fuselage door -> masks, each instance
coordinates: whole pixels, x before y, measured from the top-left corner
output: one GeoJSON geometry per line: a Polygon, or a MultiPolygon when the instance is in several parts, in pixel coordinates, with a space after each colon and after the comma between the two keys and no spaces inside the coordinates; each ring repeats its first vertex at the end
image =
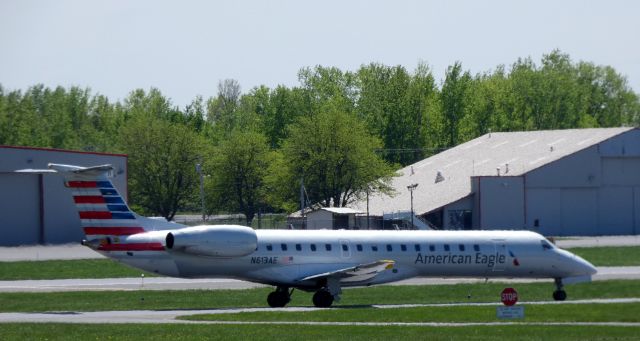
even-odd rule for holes
{"type": "Polygon", "coordinates": [[[495,258],[493,270],[495,272],[500,272],[505,270],[506,264],[506,258],[507,253],[506,246],[506,240],[493,240],[494,246],[494,254],[495,258]]]}
{"type": "Polygon", "coordinates": [[[341,257],[345,259],[350,258],[351,256],[351,249],[350,244],[348,240],[340,240],[341,248],[341,257]]]}

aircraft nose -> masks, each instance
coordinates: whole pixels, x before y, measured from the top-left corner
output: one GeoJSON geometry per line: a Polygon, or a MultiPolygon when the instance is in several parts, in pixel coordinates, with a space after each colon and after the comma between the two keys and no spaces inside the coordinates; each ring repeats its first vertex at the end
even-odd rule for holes
{"type": "Polygon", "coordinates": [[[597,273],[597,270],[591,263],[577,255],[574,255],[574,261],[576,262],[576,266],[583,275],[593,275],[597,273]]]}

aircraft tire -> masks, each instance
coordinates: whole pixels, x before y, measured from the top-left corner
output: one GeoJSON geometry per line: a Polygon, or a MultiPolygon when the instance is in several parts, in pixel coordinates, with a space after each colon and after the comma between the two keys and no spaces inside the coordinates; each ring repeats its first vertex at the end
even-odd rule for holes
{"type": "Polygon", "coordinates": [[[281,291],[273,291],[268,295],[267,300],[268,305],[273,308],[284,307],[289,301],[289,297],[286,291],[285,292],[281,291]]]}
{"type": "Polygon", "coordinates": [[[327,308],[331,306],[334,300],[334,297],[328,291],[324,290],[318,290],[313,296],[313,303],[315,307],[322,308],[327,308]]]}
{"type": "Polygon", "coordinates": [[[565,291],[563,290],[557,290],[553,292],[553,297],[555,301],[563,301],[566,299],[567,295],[565,291]]]}

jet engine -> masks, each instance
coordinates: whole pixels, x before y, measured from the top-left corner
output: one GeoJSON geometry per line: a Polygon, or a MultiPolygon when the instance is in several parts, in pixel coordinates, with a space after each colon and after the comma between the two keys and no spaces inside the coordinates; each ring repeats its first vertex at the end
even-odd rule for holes
{"type": "Polygon", "coordinates": [[[173,231],[168,233],[165,239],[165,248],[170,251],[179,252],[196,255],[218,257],[239,257],[251,254],[257,248],[257,236],[254,230],[248,227],[235,225],[204,225],[200,226],[189,227],[173,231]]]}

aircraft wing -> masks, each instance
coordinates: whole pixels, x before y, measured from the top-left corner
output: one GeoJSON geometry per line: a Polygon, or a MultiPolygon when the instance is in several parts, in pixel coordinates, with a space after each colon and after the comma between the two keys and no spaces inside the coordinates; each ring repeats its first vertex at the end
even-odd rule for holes
{"type": "Polygon", "coordinates": [[[339,280],[341,282],[359,282],[368,280],[383,272],[383,271],[392,269],[395,263],[393,260],[381,260],[371,263],[363,264],[341,269],[309,276],[299,279],[299,281],[317,280],[323,278],[331,278],[339,280]]]}

